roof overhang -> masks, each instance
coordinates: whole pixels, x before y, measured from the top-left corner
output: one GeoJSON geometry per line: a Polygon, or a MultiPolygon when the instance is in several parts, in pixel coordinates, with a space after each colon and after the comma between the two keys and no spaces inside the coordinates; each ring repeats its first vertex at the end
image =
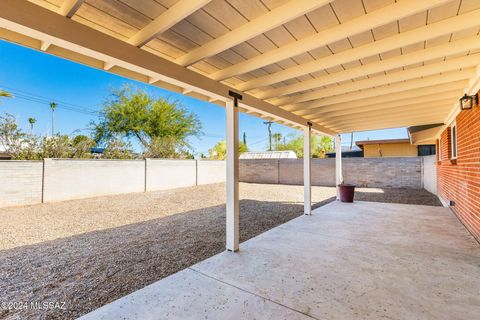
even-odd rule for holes
{"type": "Polygon", "coordinates": [[[439,124],[433,124],[429,125],[417,126],[407,128],[410,143],[416,145],[436,144],[436,138],[445,128],[447,126],[441,123],[439,124]]]}
{"type": "Polygon", "coordinates": [[[311,124],[314,132],[330,135],[341,133],[448,122],[458,114],[458,98],[479,89],[480,69],[480,4],[452,6],[452,0],[406,0],[380,3],[375,7],[354,7],[354,1],[348,5],[332,0],[311,1],[307,0],[271,2],[270,7],[260,0],[245,2],[238,8],[223,8],[225,1],[196,0],[160,1],[147,0],[129,3],[134,9],[119,2],[74,0],[34,1],[1,0],[0,5],[0,38],[71,60],[223,106],[229,98],[229,91],[241,93],[240,111],[297,128],[303,128],[311,124]],[[180,36],[192,42],[181,50],[175,42],[180,36]],[[209,29],[208,40],[199,38],[197,32],[209,29]],[[163,7],[163,14],[150,14],[149,9],[163,7]],[[232,29],[226,27],[235,14],[238,20],[232,29]],[[270,31],[277,39],[264,36],[270,31]],[[174,36],[167,36],[174,28],[174,36]],[[192,45],[194,37],[199,44],[192,45]],[[180,23],[183,29],[175,29],[180,23]],[[247,13],[253,16],[246,20],[247,13]]]}

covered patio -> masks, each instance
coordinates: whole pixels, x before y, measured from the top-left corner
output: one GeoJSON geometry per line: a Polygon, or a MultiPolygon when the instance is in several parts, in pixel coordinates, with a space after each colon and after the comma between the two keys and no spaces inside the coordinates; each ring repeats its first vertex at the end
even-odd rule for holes
{"type": "Polygon", "coordinates": [[[437,124],[424,140],[433,143],[460,112],[459,99],[464,94],[473,95],[480,90],[480,1],[458,0],[268,0],[235,1],[219,0],[138,1],[82,0],[0,1],[0,38],[219,105],[226,108],[227,169],[226,174],[226,251],[88,314],[83,319],[231,318],[316,319],[392,318],[397,319],[474,319],[480,312],[479,246],[448,208],[361,202],[346,204],[335,202],[312,212],[311,134],[324,134],[335,138],[336,157],[335,184],[343,182],[341,147],[341,134],[357,131],[437,124]],[[239,245],[239,204],[238,115],[239,111],[302,130],[304,134],[304,211],[305,215],[239,245]]]}
{"type": "Polygon", "coordinates": [[[480,282],[479,265],[480,247],[452,213],[447,208],[412,205],[359,202],[352,204],[334,202],[315,210],[313,215],[299,217],[243,243],[239,253],[224,252],[153,284],[84,316],[82,320],[107,319],[382,319],[474,319],[480,312],[480,282]]]}

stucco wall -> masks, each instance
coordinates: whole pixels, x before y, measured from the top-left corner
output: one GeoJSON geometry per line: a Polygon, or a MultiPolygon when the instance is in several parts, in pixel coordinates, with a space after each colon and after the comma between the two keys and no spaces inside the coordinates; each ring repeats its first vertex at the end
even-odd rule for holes
{"type": "Polygon", "coordinates": [[[40,203],[42,199],[42,173],[43,161],[8,161],[0,161],[0,207],[29,204],[40,203]]]}
{"type": "Polygon", "coordinates": [[[162,190],[181,187],[196,186],[196,160],[174,160],[152,159],[146,159],[146,191],[162,190]]]}
{"type": "Polygon", "coordinates": [[[428,191],[436,195],[437,193],[437,183],[436,160],[437,155],[430,155],[432,156],[427,156],[423,157],[423,178],[424,188],[428,191]]]}
{"type": "Polygon", "coordinates": [[[82,198],[105,195],[138,192],[144,191],[145,185],[145,164],[143,160],[81,160],[45,159],[44,184],[44,201],[47,202],[82,198]]]}
{"type": "Polygon", "coordinates": [[[226,161],[206,160],[199,160],[197,163],[198,172],[197,170],[197,181],[198,185],[217,183],[224,182],[226,181],[226,161]]]}
{"type": "Polygon", "coordinates": [[[409,143],[393,143],[389,144],[368,144],[364,145],[364,158],[377,157],[416,157],[418,154],[418,149],[416,145],[412,145],[409,143]]]}

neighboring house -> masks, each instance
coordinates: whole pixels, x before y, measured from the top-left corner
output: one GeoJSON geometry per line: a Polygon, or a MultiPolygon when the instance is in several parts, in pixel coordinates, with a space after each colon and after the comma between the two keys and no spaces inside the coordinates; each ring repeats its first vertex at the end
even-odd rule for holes
{"type": "Polygon", "coordinates": [[[296,153],[293,151],[262,151],[260,152],[246,152],[242,153],[239,157],[241,159],[296,159],[297,157],[296,153]]]}
{"type": "Polygon", "coordinates": [[[377,140],[357,141],[356,145],[363,150],[365,158],[380,157],[413,157],[418,156],[418,147],[411,144],[409,139],[390,139],[386,140],[377,140]]]}
{"type": "MultiPolygon", "coordinates": [[[[364,155],[363,150],[356,146],[353,146],[351,150],[348,146],[342,146],[342,158],[356,158],[360,157],[360,158],[364,157],[364,155]]],[[[330,152],[325,154],[326,158],[334,158],[336,157],[336,153],[334,152],[330,152]]]]}

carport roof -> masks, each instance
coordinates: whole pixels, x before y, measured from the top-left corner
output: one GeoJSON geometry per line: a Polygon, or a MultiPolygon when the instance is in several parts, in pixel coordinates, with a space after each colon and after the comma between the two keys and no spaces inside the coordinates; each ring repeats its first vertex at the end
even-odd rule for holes
{"type": "Polygon", "coordinates": [[[328,134],[448,122],[458,110],[458,98],[467,92],[479,90],[480,60],[480,2],[474,0],[296,0],[78,0],[1,0],[0,5],[0,38],[134,79],[224,106],[230,90],[243,94],[242,111],[294,127],[304,127],[311,121],[314,131],[328,134]]]}

